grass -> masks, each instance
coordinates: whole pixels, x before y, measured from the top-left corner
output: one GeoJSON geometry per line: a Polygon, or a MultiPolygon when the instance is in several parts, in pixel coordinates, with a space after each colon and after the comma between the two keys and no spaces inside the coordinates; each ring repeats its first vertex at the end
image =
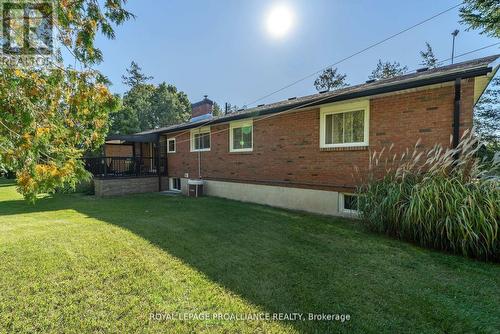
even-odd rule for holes
{"type": "Polygon", "coordinates": [[[194,199],[150,194],[103,199],[80,195],[58,195],[42,198],[34,206],[21,200],[12,184],[0,180],[0,332],[130,333],[134,332],[301,333],[351,332],[358,333],[399,332],[446,333],[457,332],[494,333],[500,331],[500,266],[428,250],[372,233],[352,221],[293,212],[215,198],[194,199]],[[350,314],[351,320],[343,323],[323,321],[157,321],[148,319],[151,312],[242,313],[266,312],[335,313],[350,314]]]}

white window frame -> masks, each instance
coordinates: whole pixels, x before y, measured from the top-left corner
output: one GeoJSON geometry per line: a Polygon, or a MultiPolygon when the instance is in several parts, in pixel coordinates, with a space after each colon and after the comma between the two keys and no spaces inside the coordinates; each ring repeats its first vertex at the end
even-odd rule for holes
{"type": "Polygon", "coordinates": [[[369,121],[370,115],[369,104],[369,100],[365,100],[361,101],[352,102],[344,103],[338,103],[326,106],[320,109],[320,148],[350,147],[360,147],[369,145],[369,121]],[[345,143],[329,144],[326,143],[326,116],[329,115],[357,111],[359,110],[364,110],[364,140],[360,142],[345,143]]]}
{"type": "Polygon", "coordinates": [[[174,177],[170,177],[172,178],[169,178],[169,188],[171,191],[180,192],[182,191],[182,182],[181,178],[174,177]],[[179,185],[181,189],[176,189],[172,186],[174,186],[174,179],[179,179],[179,185]]]}
{"type": "Polygon", "coordinates": [[[359,207],[359,195],[354,193],[339,193],[339,211],[345,213],[353,215],[358,215],[360,214],[359,207]],[[358,197],[358,210],[346,209],[345,208],[345,201],[344,197],[345,195],[354,196],[358,197]]]}
{"type": "Polygon", "coordinates": [[[230,125],[229,144],[230,152],[253,152],[254,136],[253,119],[246,119],[248,120],[237,121],[231,122],[230,125]],[[233,148],[233,129],[242,128],[242,127],[246,127],[251,125],[252,129],[252,139],[251,144],[253,145],[249,148],[247,148],[237,149],[233,148]]]}
{"type": "Polygon", "coordinates": [[[190,143],[191,152],[201,152],[210,151],[211,149],[211,141],[210,126],[205,126],[207,127],[195,128],[197,129],[192,129],[190,135],[190,143]],[[205,149],[195,149],[195,134],[205,134],[203,133],[208,133],[209,135],[210,147],[205,149]]]}
{"type": "Polygon", "coordinates": [[[168,138],[167,141],[167,153],[176,153],[176,138],[174,137],[170,138],[168,138]],[[172,152],[170,149],[170,142],[173,141],[174,143],[174,149],[172,152]]]}

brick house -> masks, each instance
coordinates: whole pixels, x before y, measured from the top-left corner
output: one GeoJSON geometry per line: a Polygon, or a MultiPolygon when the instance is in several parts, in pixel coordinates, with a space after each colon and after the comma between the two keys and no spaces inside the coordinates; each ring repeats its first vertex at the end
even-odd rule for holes
{"type": "Polygon", "coordinates": [[[394,144],[393,152],[400,152],[414,146],[419,138],[424,149],[437,144],[448,146],[453,135],[452,145],[457,145],[459,136],[472,127],[474,106],[496,72],[500,55],[496,55],[434,69],[421,69],[413,73],[385,80],[373,81],[339,90],[290,99],[217,117],[211,115],[213,102],[207,98],[192,105],[193,117],[190,122],[147,131],[127,136],[110,136],[105,146],[105,157],[100,158],[101,167],[93,167],[97,195],[111,195],[133,192],[172,190],[186,193],[188,179],[202,179],[208,195],[333,215],[349,214],[356,210],[353,194],[357,185],[353,173],[355,166],[362,171],[368,167],[369,153],[394,144]],[[105,166],[113,171],[107,174],[102,167],[103,160],[105,166]],[[130,171],[125,174],[116,164],[130,171]]]}

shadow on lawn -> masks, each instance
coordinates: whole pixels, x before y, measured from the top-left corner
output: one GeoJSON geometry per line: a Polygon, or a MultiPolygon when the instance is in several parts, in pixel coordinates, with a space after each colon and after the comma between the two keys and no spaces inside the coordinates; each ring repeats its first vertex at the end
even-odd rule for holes
{"type": "Polygon", "coordinates": [[[181,197],[169,197],[150,194],[98,200],[92,197],[56,195],[53,199],[42,199],[33,206],[22,201],[0,201],[0,215],[67,209],[73,209],[83,214],[129,230],[153,243],[202,273],[215,282],[267,312],[332,313],[350,314],[352,319],[349,323],[325,322],[290,322],[301,332],[362,331],[402,331],[421,317],[426,316],[422,329],[439,328],[441,322],[455,322],[461,314],[456,314],[448,320],[429,317],[426,313],[438,306],[426,295],[419,298],[419,289],[429,289],[429,295],[433,294],[433,287],[439,289],[426,266],[440,265],[442,272],[457,266],[465,270],[475,266],[473,262],[430,252],[365,232],[351,222],[213,198],[192,199],[181,197]]]}

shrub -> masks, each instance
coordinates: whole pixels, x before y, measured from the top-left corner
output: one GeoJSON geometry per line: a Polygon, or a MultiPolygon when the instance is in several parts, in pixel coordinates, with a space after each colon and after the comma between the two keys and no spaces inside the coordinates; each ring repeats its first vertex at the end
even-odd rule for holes
{"type": "Polygon", "coordinates": [[[15,177],[15,173],[10,170],[6,169],[5,167],[0,164],[0,177],[3,177],[7,179],[14,179],[15,177]]]}
{"type": "MultiPolygon", "coordinates": [[[[407,151],[397,160],[396,155],[382,164],[383,152],[371,154],[370,166],[367,178],[360,189],[360,207],[362,221],[374,230],[417,243],[422,246],[439,249],[482,259],[500,260],[500,242],[498,238],[498,232],[500,217],[500,184],[499,179],[485,176],[491,174],[475,156],[481,146],[474,135],[465,133],[457,149],[447,149],[437,146],[426,152],[419,152],[418,143],[411,154],[407,151]]],[[[499,162],[489,163],[490,168],[498,168],[499,162]]]]}
{"type": "Polygon", "coordinates": [[[79,193],[87,195],[94,195],[94,187],[93,180],[91,179],[89,180],[84,180],[78,183],[76,183],[74,187],[68,185],[62,188],[57,189],[57,192],[62,193],[70,194],[71,193],[79,193]]]}

